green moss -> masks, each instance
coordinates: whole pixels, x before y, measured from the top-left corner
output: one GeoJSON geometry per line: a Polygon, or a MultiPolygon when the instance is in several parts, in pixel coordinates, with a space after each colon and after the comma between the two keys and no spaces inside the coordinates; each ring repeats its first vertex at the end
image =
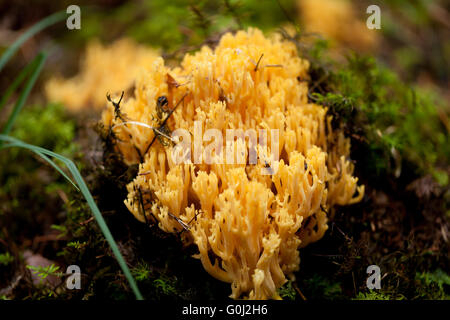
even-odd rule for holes
{"type": "Polygon", "coordinates": [[[390,296],[377,291],[371,291],[369,292],[360,292],[357,296],[357,297],[352,300],[391,300],[390,296]]]}
{"type": "Polygon", "coordinates": [[[438,269],[433,272],[422,272],[416,274],[417,289],[416,290],[418,295],[417,298],[425,299],[442,300],[450,300],[450,275],[442,270],[438,269]]]}
{"type": "MultiPolygon", "coordinates": [[[[45,234],[48,228],[57,217],[58,211],[62,203],[61,195],[69,193],[72,187],[64,181],[63,177],[56,171],[31,153],[19,148],[9,148],[0,152],[0,201],[2,205],[1,213],[2,225],[8,226],[9,241],[15,241],[19,244],[24,242],[24,237],[26,238],[33,234],[45,234]]],[[[25,106],[12,129],[11,135],[32,144],[46,148],[69,157],[74,158],[78,148],[75,138],[76,125],[74,119],[70,119],[65,113],[62,105],[50,104],[45,106],[39,105],[25,106]]]]}
{"type": "MultiPolygon", "coordinates": [[[[446,166],[450,159],[450,141],[444,125],[440,120],[438,112],[442,109],[445,102],[444,98],[404,83],[391,71],[379,64],[373,58],[353,55],[348,58],[348,63],[342,67],[328,71],[329,75],[326,81],[326,88],[310,94],[311,99],[329,107],[329,113],[334,116],[334,123],[336,127],[341,126],[350,137],[366,141],[366,161],[360,165],[367,171],[379,176],[384,173],[400,176],[403,163],[413,168],[416,174],[421,175],[427,173],[435,174],[440,166],[446,166]]],[[[440,183],[448,183],[448,179],[443,174],[439,178],[440,183]]]]}
{"type": "Polygon", "coordinates": [[[161,291],[164,295],[172,296],[177,294],[177,291],[175,286],[176,282],[176,278],[162,277],[154,280],[153,279],[153,283],[154,287],[161,291]]]}
{"type": "Polygon", "coordinates": [[[75,135],[75,120],[66,116],[63,105],[51,103],[45,106],[41,106],[37,105],[24,108],[17,120],[11,134],[14,137],[31,144],[46,148],[65,156],[72,156],[77,149],[77,147],[73,142],[75,135]]]}
{"type": "Polygon", "coordinates": [[[296,294],[295,290],[292,284],[292,281],[287,281],[282,287],[278,289],[278,293],[282,299],[287,300],[295,300],[296,294]]]}
{"type": "Polygon", "coordinates": [[[449,292],[450,286],[450,276],[441,269],[438,269],[433,272],[417,272],[415,278],[411,280],[412,284],[411,288],[412,290],[408,297],[403,295],[397,290],[385,289],[377,290],[372,290],[368,292],[359,292],[354,300],[402,300],[407,298],[414,300],[418,299],[433,300],[449,300],[450,298],[449,292]]]}
{"type": "Polygon", "coordinates": [[[151,271],[150,267],[146,262],[142,261],[136,265],[131,271],[136,280],[140,282],[143,281],[149,280],[151,276],[151,271]]]}
{"type": "MultiPolygon", "coordinates": [[[[46,106],[37,105],[25,107],[18,118],[10,134],[14,137],[24,141],[28,143],[42,147],[68,157],[73,157],[78,148],[77,144],[74,142],[76,125],[74,120],[67,117],[62,106],[57,104],[50,104],[46,106]]],[[[0,195],[5,194],[14,195],[23,186],[32,180],[36,183],[41,179],[36,179],[35,175],[37,169],[42,167],[42,164],[25,151],[18,148],[12,148],[5,152],[0,153],[0,167],[8,169],[0,171],[0,182],[3,187],[0,191],[0,195]],[[19,163],[17,160],[20,155],[21,159],[19,163]]],[[[70,188],[64,180],[57,172],[52,169],[51,175],[55,178],[42,184],[41,183],[40,188],[45,188],[48,194],[54,193],[55,189],[67,190],[70,188]]],[[[29,195],[34,196],[34,190],[29,195]]],[[[15,199],[20,199],[20,197],[12,197],[15,199]]]]}
{"type": "Polygon", "coordinates": [[[49,276],[58,276],[58,277],[62,275],[59,271],[60,267],[53,264],[52,264],[45,267],[39,266],[27,265],[27,267],[33,274],[37,275],[40,279],[40,283],[49,276]]]}
{"type": "Polygon", "coordinates": [[[67,247],[69,247],[73,248],[77,250],[79,250],[88,244],[85,242],[76,241],[72,241],[67,243],[67,247]]]}
{"type": "Polygon", "coordinates": [[[317,273],[313,273],[309,278],[302,280],[301,285],[304,290],[305,297],[309,300],[320,299],[333,300],[338,299],[342,299],[343,295],[340,283],[336,280],[317,273]]]}

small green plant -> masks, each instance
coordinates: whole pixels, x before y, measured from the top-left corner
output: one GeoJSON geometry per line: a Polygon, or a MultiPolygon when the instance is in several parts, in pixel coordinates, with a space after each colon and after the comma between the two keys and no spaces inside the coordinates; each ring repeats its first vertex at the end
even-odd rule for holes
{"type": "Polygon", "coordinates": [[[72,241],[68,243],[67,246],[75,249],[78,250],[82,249],[83,247],[87,245],[87,243],[85,242],[76,241],[72,241]]]}
{"type": "Polygon", "coordinates": [[[10,264],[10,263],[14,261],[14,257],[8,252],[0,254],[0,265],[4,265],[6,266],[10,264]]]}
{"type": "Polygon", "coordinates": [[[137,266],[132,269],[131,271],[133,275],[137,281],[144,281],[150,279],[150,277],[152,273],[150,269],[150,266],[145,262],[139,262],[137,266]]]}
{"type": "Polygon", "coordinates": [[[45,267],[39,266],[37,266],[27,265],[27,268],[31,270],[31,272],[39,277],[40,277],[40,283],[44,283],[42,282],[49,276],[53,276],[60,277],[64,274],[63,273],[57,272],[60,268],[60,267],[53,264],[50,265],[45,267]]]}
{"type": "Polygon", "coordinates": [[[167,277],[163,277],[154,280],[153,283],[154,287],[160,290],[161,290],[164,295],[176,295],[177,293],[174,283],[175,279],[171,279],[167,277]]]}
{"type": "Polygon", "coordinates": [[[62,238],[66,236],[68,232],[67,227],[63,225],[53,225],[55,224],[51,225],[51,229],[59,231],[58,238],[62,238]]]}

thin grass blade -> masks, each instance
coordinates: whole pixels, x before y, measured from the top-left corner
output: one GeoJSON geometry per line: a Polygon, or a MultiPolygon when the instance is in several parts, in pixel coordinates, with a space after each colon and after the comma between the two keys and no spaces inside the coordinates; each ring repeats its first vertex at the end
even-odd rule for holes
{"type": "Polygon", "coordinates": [[[25,42],[32,37],[37,33],[50,26],[65,19],[67,16],[66,12],[62,11],[59,11],[47,17],[33,25],[33,26],[22,34],[3,54],[0,59],[0,72],[6,64],[15,53],[21,46],[25,42]]]}
{"type": "MultiPolygon", "coordinates": [[[[32,151],[39,155],[39,156],[47,162],[54,168],[67,180],[79,191],[81,191],[80,190],[76,184],[59,166],[53,161],[44,154],[37,150],[34,149],[30,151],[32,151]]],[[[22,144],[16,143],[7,143],[9,144],[2,145],[1,144],[0,149],[4,148],[15,147],[19,147],[24,148],[26,147],[22,144]]]]}
{"type": "Polygon", "coordinates": [[[11,130],[14,123],[23,106],[31,91],[42,69],[45,62],[46,57],[46,53],[39,53],[36,59],[36,64],[32,73],[18,99],[10,115],[4,128],[2,133],[7,135],[11,130]]]}
{"type": "Polygon", "coordinates": [[[26,67],[22,69],[18,76],[14,79],[13,83],[10,85],[2,96],[0,102],[0,111],[4,106],[13,93],[29,74],[30,74],[31,70],[34,70],[37,64],[37,56],[34,60],[29,63],[26,67]]]}

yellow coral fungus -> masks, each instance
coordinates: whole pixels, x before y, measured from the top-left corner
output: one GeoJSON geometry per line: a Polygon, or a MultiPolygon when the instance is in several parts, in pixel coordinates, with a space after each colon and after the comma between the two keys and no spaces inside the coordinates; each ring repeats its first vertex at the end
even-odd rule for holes
{"type": "Polygon", "coordinates": [[[122,39],[108,46],[103,46],[98,42],[91,42],[88,46],[83,60],[80,66],[80,73],[71,79],[52,78],[46,85],[46,92],[47,98],[51,101],[61,102],[68,108],[75,111],[88,108],[101,109],[105,107],[105,97],[108,92],[118,92],[132,88],[136,79],[145,66],[150,66],[158,55],[155,51],[146,47],[138,45],[132,41],[127,39],[122,39]]]}
{"type": "Polygon", "coordinates": [[[342,45],[358,50],[367,52],[376,48],[378,39],[376,30],[372,30],[368,29],[365,22],[359,20],[352,4],[350,0],[298,0],[298,6],[300,14],[300,19],[306,31],[320,33],[326,37],[337,42],[342,45]]]}
{"type": "MultiPolygon", "coordinates": [[[[139,163],[139,174],[128,186],[128,198],[124,201],[129,210],[142,222],[156,223],[166,232],[183,232],[186,240],[195,243],[199,251],[197,255],[207,272],[218,279],[231,283],[232,298],[268,299],[278,298],[277,291],[299,268],[299,248],[322,237],[327,228],[327,212],[331,212],[333,204],[344,205],[360,201],[364,192],[363,186],[357,186],[357,178],[352,176],[353,167],[349,159],[349,142],[340,131],[333,131],[331,120],[324,107],[307,102],[308,61],[299,58],[294,44],[284,41],[277,35],[267,39],[259,30],[250,30],[224,35],[215,49],[204,47],[197,53],[185,56],[179,68],[168,68],[161,57],[156,59],[150,71],[141,74],[136,83],[135,97],[122,102],[120,109],[123,116],[119,118],[111,104],[103,113],[103,123],[114,132],[118,149],[128,164],[139,163]],[[267,148],[279,155],[279,160],[269,159],[268,152],[259,152],[260,162],[253,164],[249,163],[250,151],[245,151],[243,163],[212,162],[196,161],[195,157],[207,149],[211,140],[197,137],[198,132],[206,132],[209,128],[225,137],[227,129],[278,129],[278,145],[271,145],[273,137],[267,137],[267,148]],[[193,151],[186,156],[187,161],[176,164],[172,153],[181,140],[171,139],[170,132],[177,129],[186,129],[193,137],[189,144],[193,151]],[[271,175],[260,174],[269,161],[277,164],[271,175]]],[[[251,143],[239,137],[228,142],[233,150],[251,143]]]]}

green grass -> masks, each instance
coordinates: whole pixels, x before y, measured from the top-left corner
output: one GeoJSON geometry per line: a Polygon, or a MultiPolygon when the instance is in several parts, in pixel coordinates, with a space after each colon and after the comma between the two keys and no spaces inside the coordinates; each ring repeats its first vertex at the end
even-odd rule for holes
{"type": "Polygon", "coordinates": [[[22,45],[29,39],[44,29],[63,20],[68,17],[64,11],[60,11],[49,16],[43,19],[34,25],[20,36],[3,54],[0,58],[0,72],[6,64],[22,45]]]}
{"type": "MultiPolygon", "coordinates": [[[[3,129],[3,134],[9,134],[16,119],[23,107],[42,69],[46,59],[46,53],[39,53],[35,59],[31,63],[31,76],[27,81],[24,88],[21,92],[19,97],[3,129]]],[[[12,85],[15,85],[14,81],[12,85]]]]}

